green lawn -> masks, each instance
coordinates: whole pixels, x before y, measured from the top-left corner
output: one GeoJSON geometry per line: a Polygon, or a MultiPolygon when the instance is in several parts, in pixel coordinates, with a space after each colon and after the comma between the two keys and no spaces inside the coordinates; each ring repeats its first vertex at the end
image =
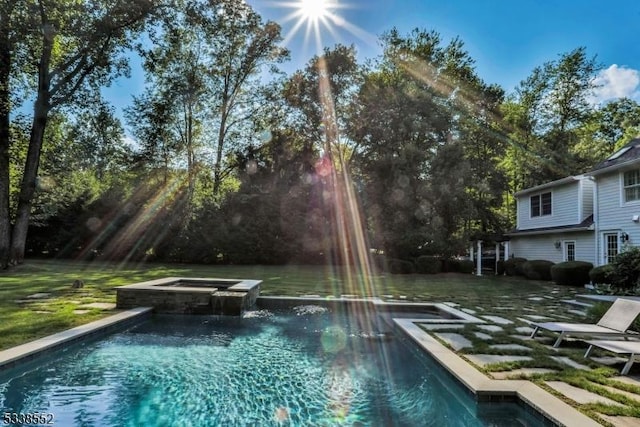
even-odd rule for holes
{"type": "Polygon", "coordinates": [[[465,306],[491,306],[504,296],[518,297],[534,292],[547,293],[553,288],[549,284],[512,278],[487,276],[478,278],[472,275],[450,274],[431,275],[389,276],[382,275],[364,280],[361,276],[349,278],[344,268],[332,268],[321,266],[213,266],[193,265],[82,263],[78,262],[31,260],[22,266],[0,273],[0,350],[105,316],[110,313],[95,309],[83,314],[73,314],[81,305],[94,302],[115,302],[115,292],[114,287],[169,276],[258,279],[263,280],[261,295],[279,295],[294,296],[314,294],[323,296],[349,294],[361,296],[376,296],[386,299],[391,298],[435,302],[454,301],[465,306]],[[38,293],[50,293],[49,298],[28,300],[27,296],[38,293]],[[71,285],[77,278],[86,284],[82,289],[73,289],[71,285]]]}

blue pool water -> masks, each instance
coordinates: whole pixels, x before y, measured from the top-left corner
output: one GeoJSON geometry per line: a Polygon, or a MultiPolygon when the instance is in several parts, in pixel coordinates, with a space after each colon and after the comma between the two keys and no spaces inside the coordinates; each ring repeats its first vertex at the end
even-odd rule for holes
{"type": "Polygon", "coordinates": [[[403,338],[396,336],[389,340],[373,339],[367,327],[343,315],[319,310],[299,310],[286,314],[272,315],[268,312],[257,312],[248,318],[157,316],[101,340],[75,346],[26,366],[0,374],[0,412],[30,413],[35,411],[53,414],[55,426],[452,426],[539,426],[516,404],[482,407],[432,361],[403,338]]]}

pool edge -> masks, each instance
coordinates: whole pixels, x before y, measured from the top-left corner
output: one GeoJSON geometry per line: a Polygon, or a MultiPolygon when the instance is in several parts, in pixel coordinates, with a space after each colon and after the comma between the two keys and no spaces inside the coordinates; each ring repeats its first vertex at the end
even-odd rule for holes
{"type": "Polygon", "coordinates": [[[0,371],[12,368],[19,364],[57,349],[65,344],[69,344],[85,338],[97,333],[102,333],[114,327],[151,315],[153,307],[137,307],[85,324],[50,335],[13,347],[0,351],[0,371]]]}
{"type": "Polygon", "coordinates": [[[417,325],[418,319],[397,319],[393,322],[415,342],[461,383],[475,395],[515,395],[522,401],[553,422],[561,426],[589,427],[602,425],[528,380],[498,380],[490,379],[457,354],[439,342],[432,336],[417,325]]]}

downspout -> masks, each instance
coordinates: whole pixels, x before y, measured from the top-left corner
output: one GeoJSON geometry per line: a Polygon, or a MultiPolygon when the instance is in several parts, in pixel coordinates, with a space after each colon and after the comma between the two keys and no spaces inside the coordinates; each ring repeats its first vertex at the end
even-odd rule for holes
{"type": "Polygon", "coordinates": [[[594,266],[601,266],[600,258],[599,241],[599,215],[598,184],[596,178],[592,176],[588,177],[593,183],[593,213],[594,233],[595,253],[594,266]]]}

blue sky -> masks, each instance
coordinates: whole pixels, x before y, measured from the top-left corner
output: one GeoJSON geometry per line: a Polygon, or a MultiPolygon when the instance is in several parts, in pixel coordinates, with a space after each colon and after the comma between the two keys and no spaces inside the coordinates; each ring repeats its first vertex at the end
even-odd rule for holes
{"type": "MultiPolygon", "coordinates": [[[[536,67],[580,46],[585,46],[589,55],[595,55],[604,68],[599,78],[602,88],[596,96],[597,102],[626,95],[640,101],[640,43],[638,39],[640,16],[640,2],[633,0],[610,0],[605,2],[592,0],[400,0],[328,0],[339,5],[331,12],[340,18],[332,24],[332,33],[324,26],[321,31],[322,45],[331,46],[337,43],[355,44],[361,59],[373,58],[380,54],[377,36],[395,26],[404,34],[417,27],[440,32],[445,43],[459,35],[475,62],[478,75],[487,82],[500,84],[508,93],[536,67]]],[[[288,35],[287,46],[291,51],[291,61],[282,67],[288,72],[302,68],[317,51],[315,37],[305,43],[305,30],[291,32],[297,21],[285,18],[297,9],[293,6],[300,0],[246,0],[266,19],[273,20],[283,25],[283,35],[288,35]]],[[[144,78],[138,64],[133,60],[133,78],[118,81],[104,93],[118,108],[130,104],[132,95],[142,93],[144,78]]]]}
{"type": "MultiPolygon", "coordinates": [[[[613,77],[625,78],[623,70],[628,69],[635,71],[640,70],[640,44],[638,40],[638,24],[640,20],[640,2],[633,0],[610,0],[605,2],[590,0],[448,0],[336,0],[340,7],[333,12],[370,35],[365,39],[351,33],[341,26],[334,25],[335,36],[324,30],[322,34],[324,44],[331,46],[337,42],[348,44],[354,43],[363,58],[372,58],[380,53],[379,47],[372,40],[385,31],[395,26],[404,34],[417,27],[438,31],[446,42],[457,35],[464,41],[468,51],[475,60],[478,73],[487,83],[498,83],[509,92],[537,66],[579,46],[585,46],[589,55],[595,55],[606,69],[615,64],[614,71],[608,74],[613,77]]],[[[293,4],[294,0],[246,0],[264,17],[281,23],[285,34],[293,27],[293,22],[284,23],[282,19],[292,11],[277,4],[285,2],[293,4]]],[[[304,36],[302,31],[288,43],[292,53],[291,69],[301,68],[315,51],[312,46],[302,44],[304,36]]],[[[639,91],[637,85],[631,93],[639,91]]]]}

